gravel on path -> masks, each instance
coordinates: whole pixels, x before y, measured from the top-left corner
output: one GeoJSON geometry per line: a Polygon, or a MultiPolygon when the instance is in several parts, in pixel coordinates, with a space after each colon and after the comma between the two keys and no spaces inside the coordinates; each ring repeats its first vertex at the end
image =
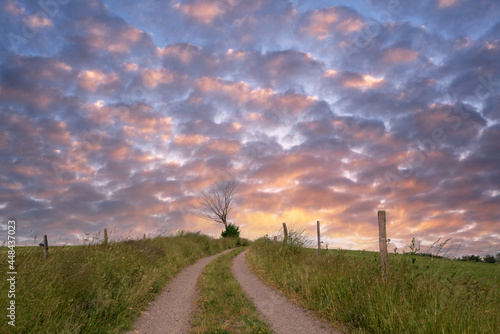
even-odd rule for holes
{"type": "Polygon", "coordinates": [[[245,258],[246,250],[233,259],[231,269],[233,274],[241,286],[246,295],[250,298],[258,310],[264,317],[276,334],[289,334],[302,333],[313,334],[331,333],[340,334],[340,332],[333,329],[323,322],[314,317],[310,311],[306,311],[302,308],[291,302],[285,297],[262,283],[257,276],[250,271],[246,264],[245,258]]]}
{"type": "Polygon", "coordinates": [[[218,254],[200,259],[194,264],[185,268],[179,273],[174,278],[164,289],[156,299],[149,306],[137,320],[134,326],[134,330],[127,332],[127,334],[150,334],[175,333],[173,334],[187,333],[191,327],[190,322],[192,312],[195,308],[196,294],[196,283],[204,268],[208,264],[218,256],[231,251],[230,249],[218,254]]]}

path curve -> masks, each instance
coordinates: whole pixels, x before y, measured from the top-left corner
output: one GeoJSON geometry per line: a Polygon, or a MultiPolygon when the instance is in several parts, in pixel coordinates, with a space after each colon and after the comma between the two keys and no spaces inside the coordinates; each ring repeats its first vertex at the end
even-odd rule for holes
{"type": "Polygon", "coordinates": [[[127,332],[127,334],[137,334],[184,333],[188,333],[190,326],[191,313],[195,309],[196,293],[196,283],[204,268],[208,264],[218,256],[233,250],[229,249],[218,254],[200,259],[196,263],[185,268],[175,276],[172,280],[149,306],[137,320],[134,326],[134,330],[127,332]]]}
{"type": "Polygon", "coordinates": [[[328,328],[328,324],[321,321],[312,316],[310,311],[306,311],[290,301],[285,297],[274,290],[264,285],[254,273],[250,271],[245,262],[245,255],[247,251],[243,251],[232,262],[231,270],[234,276],[237,280],[245,293],[252,301],[259,312],[264,316],[274,332],[277,334],[290,334],[301,333],[313,334],[341,333],[331,328],[328,328]]]}

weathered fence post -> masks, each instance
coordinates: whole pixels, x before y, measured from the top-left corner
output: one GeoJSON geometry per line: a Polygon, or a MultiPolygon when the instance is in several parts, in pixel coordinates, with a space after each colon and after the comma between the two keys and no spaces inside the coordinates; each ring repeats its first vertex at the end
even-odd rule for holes
{"type": "Polygon", "coordinates": [[[384,211],[378,211],[379,238],[379,242],[380,254],[382,270],[382,275],[386,275],[388,267],[387,250],[386,224],[386,212],[384,211]]]}
{"type": "Polygon", "coordinates": [[[107,245],[108,241],[108,239],[107,228],[104,228],[104,245],[107,245]]]}
{"type": "Polygon", "coordinates": [[[143,240],[146,240],[146,234],[143,234],[143,240]]]}
{"type": "Polygon", "coordinates": [[[317,221],[317,231],[318,247],[318,256],[321,255],[321,246],[320,229],[320,221],[317,221]]]}
{"type": "Polygon", "coordinates": [[[43,244],[44,252],[44,259],[47,259],[48,257],[48,246],[47,235],[44,235],[44,240],[43,244]]]}
{"type": "Polygon", "coordinates": [[[284,244],[287,244],[288,234],[287,225],[286,227],[286,222],[283,222],[284,238],[284,244]]]}

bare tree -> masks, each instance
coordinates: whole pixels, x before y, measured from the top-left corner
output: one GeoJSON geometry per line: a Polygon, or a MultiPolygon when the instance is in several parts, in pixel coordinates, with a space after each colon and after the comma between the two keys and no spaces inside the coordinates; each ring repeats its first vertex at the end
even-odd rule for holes
{"type": "Polygon", "coordinates": [[[227,217],[233,207],[234,198],[236,187],[236,182],[234,178],[222,178],[209,188],[202,193],[202,198],[200,199],[201,209],[199,216],[205,219],[224,224],[227,230],[227,217]]]}

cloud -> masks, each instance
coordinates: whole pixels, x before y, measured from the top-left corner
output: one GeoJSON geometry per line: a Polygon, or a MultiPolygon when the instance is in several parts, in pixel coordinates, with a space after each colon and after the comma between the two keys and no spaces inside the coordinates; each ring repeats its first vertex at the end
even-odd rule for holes
{"type": "Polygon", "coordinates": [[[415,51],[407,49],[401,48],[391,48],[393,49],[388,49],[384,51],[384,60],[388,62],[395,63],[402,63],[411,62],[417,59],[418,54],[415,51]]]}
{"type": "Polygon", "coordinates": [[[458,3],[460,1],[454,0],[438,0],[438,7],[440,8],[444,8],[452,6],[458,3]]]}
{"type": "Polygon", "coordinates": [[[27,23],[31,28],[36,30],[37,29],[42,28],[49,27],[53,25],[52,21],[48,18],[41,15],[32,15],[25,18],[25,23],[27,23]]]}
{"type": "Polygon", "coordinates": [[[210,139],[209,138],[199,135],[179,135],[175,136],[175,143],[178,145],[189,146],[193,146],[201,144],[206,142],[210,139]]]}
{"type": "Polygon", "coordinates": [[[9,0],[5,2],[3,8],[9,14],[17,16],[22,14],[26,11],[25,10],[17,1],[9,0]]]}
{"type": "Polygon", "coordinates": [[[325,6],[319,2],[299,4],[287,1],[198,1],[157,2],[146,5],[131,1],[70,2],[59,7],[57,13],[36,14],[42,9],[37,3],[8,1],[3,4],[1,30],[25,38],[15,49],[7,38],[0,46],[0,164],[2,168],[0,195],[1,217],[17,217],[27,227],[18,233],[24,243],[33,243],[36,235],[49,234],[51,240],[61,236],[61,242],[79,243],[86,233],[96,233],[106,227],[120,235],[139,236],[185,229],[219,235],[222,227],[202,220],[195,215],[200,192],[222,175],[234,175],[238,181],[238,202],[230,219],[240,226],[244,237],[253,238],[276,232],[284,220],[313,233],[315,220],[322,221],[324,240],[340,247],[377,249],[376,210],[388,210],[391,244],[401,249],[415,236],[428,246],[442,236],[483,254],[498,242],[499,160],[498,102],[500,63],[498,59],[498,6],[495,2],[447,1],[401,2],[398,7],[374,0],[367,6],[325,6]],[[30,38],[23,36],[24,25],[38,32],[30,38]]]}
{"type": "Polygon", "coordinates": [[[357,13],[357,12],[349,8],[343,7],[331,7],[313,11],[305,16],[301,31],[315,37],[319,40],[323,40],[330,36],[337,34],[345,35],[353,33],[363,29],[364,25],[361,17],[357,13]]]}
{"type": "Polygon", "coordinates": [[[87,70],[81,72],[78,76],[80,88],[87,91],[94,92],[99,88],[103,86],[111,86],[118,82],[118,77],[115,73],[106,74],[98,70],[87,70]]]}
{"type": "Polygon", "coordinates": [[[199,1],[192,2],[194,3],[181,5],[178,3],[173,6],[180,10],[184,14],[202,23],[209,24],[214,20],[214,18],[224,13],[224,8],[219,3],[215,2],[199,1]]]}

